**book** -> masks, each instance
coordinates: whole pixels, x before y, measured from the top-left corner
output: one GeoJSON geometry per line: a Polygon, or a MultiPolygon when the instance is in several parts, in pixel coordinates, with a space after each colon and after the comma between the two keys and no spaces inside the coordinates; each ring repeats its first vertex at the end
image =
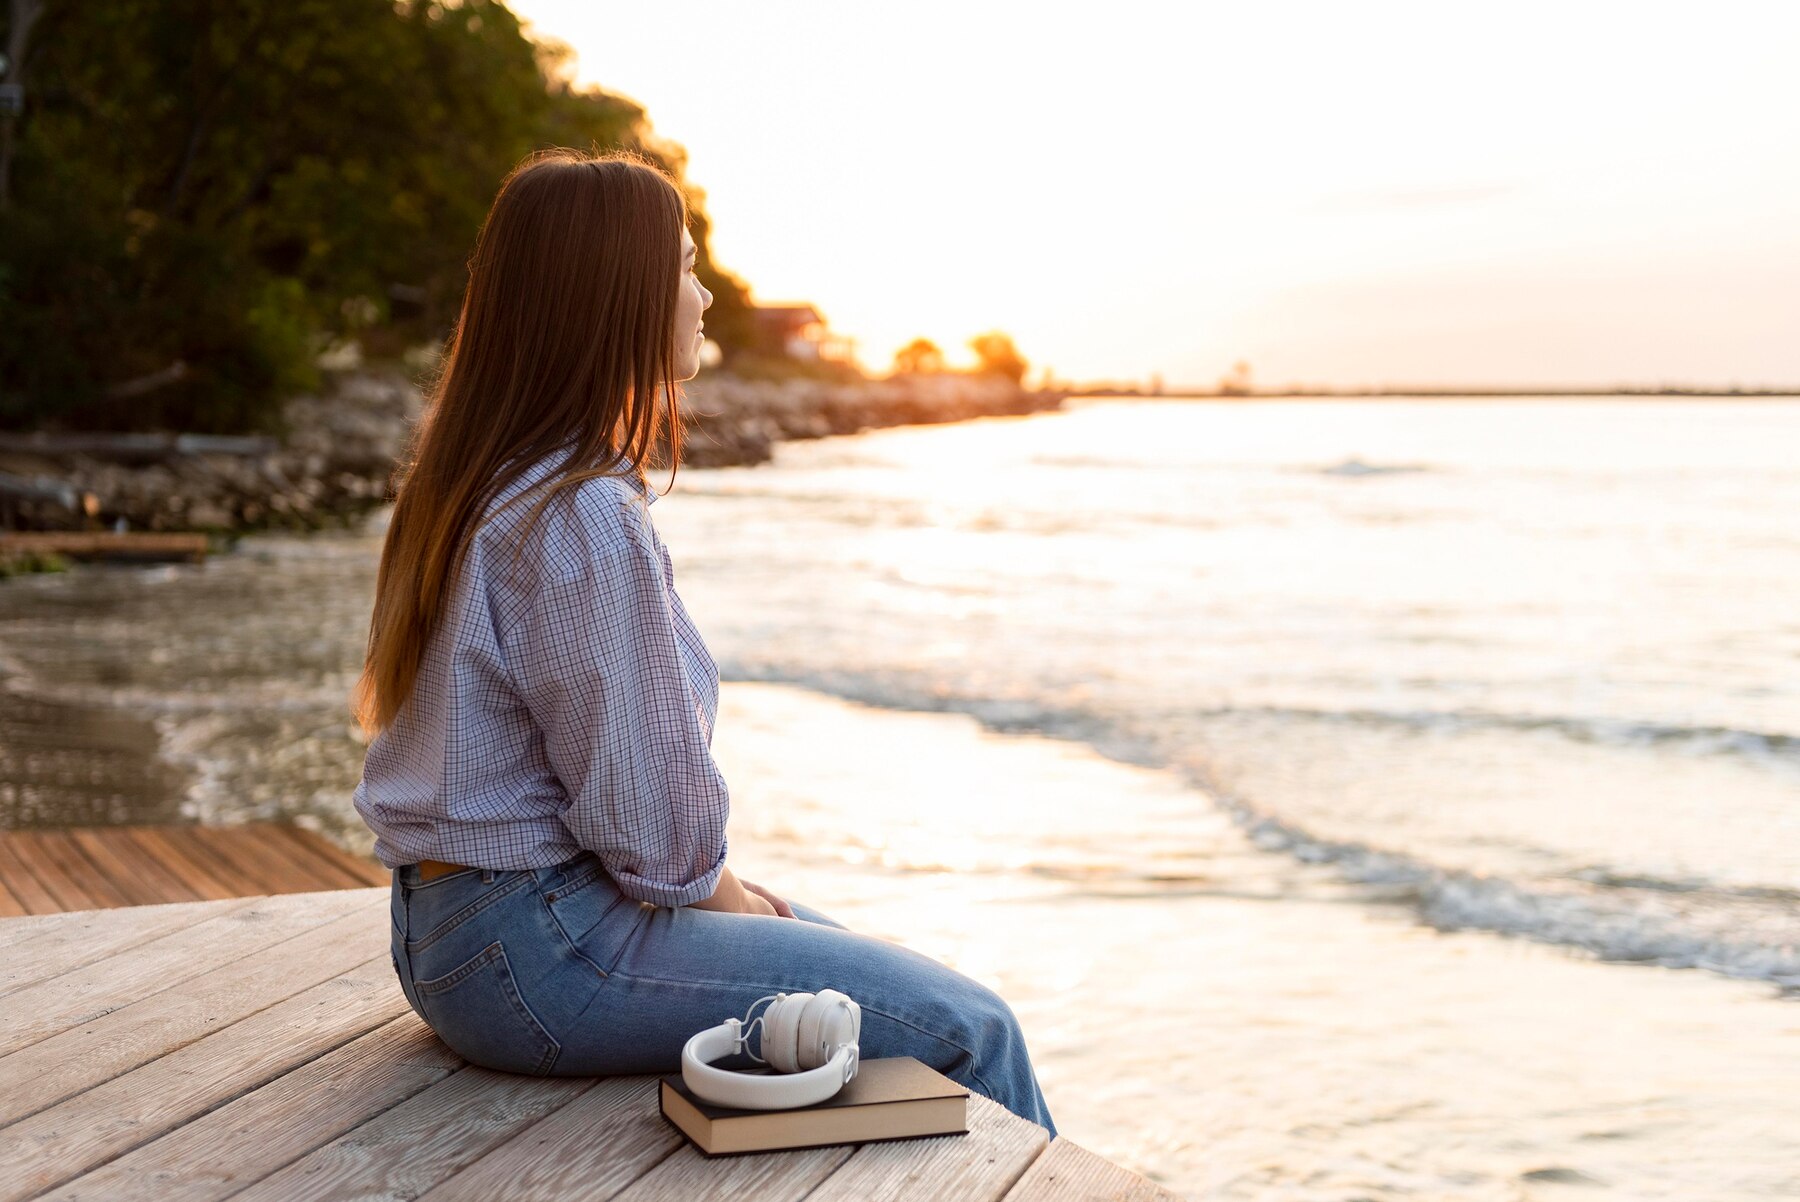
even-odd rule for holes
{"type": "MultiPolygon", "coordinates": [[[[693,1094],[679,1073],[660,1077],[660,1114],[680,1130],[703,1155],[716,1156],[967,1133],[967,1089],[911,1056],[861,1060],[856,1075],[832,1097],[816,1105],[773,1110],[720,1107],[693,1094]]],[[[768,1075],[769,1069],[753,1070],[750,1075],[768,1075]]]]}

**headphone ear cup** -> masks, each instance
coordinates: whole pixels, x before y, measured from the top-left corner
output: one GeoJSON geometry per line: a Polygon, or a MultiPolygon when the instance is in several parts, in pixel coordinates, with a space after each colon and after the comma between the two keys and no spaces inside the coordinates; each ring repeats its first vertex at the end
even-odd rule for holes
{"type": "Polygon", "coordinates": [[[786,995],[772,1003],[765,1012],[763,1055],[775,1072],[790,1073],[801,1071],[797,1058],[798,1019],[801,1013],[814,996],[811,992],[786,995]]]}
{"type": "Polygon", "coordinates": [[[860,1028],[861,1012],[859,1004],[846,996],[835,1009],[827,1021],[826,1042],[828,1046],[848,1044],[860,1047],[860,1028]]]}
{"type": "Polygon", "coordinates": [[[797,1035],[798,1057],[803,1068],[812,1068],[829,1062],[832,1049],[840,1044],[858,1042],[861,1009],[846,995],[834,989],[821,989],[801,1017],[797,1035]]]}
{"type": "Polygon", "coordinates": [[[838,999],[843,996],[828,988],[819,992],[810,999],[799,1016],[796,1032],[796,1058],[801,1070],[817,1068],[829,1058],[822,1055],[822,1038],[828,1017],[839,1009],[838,999]]]}

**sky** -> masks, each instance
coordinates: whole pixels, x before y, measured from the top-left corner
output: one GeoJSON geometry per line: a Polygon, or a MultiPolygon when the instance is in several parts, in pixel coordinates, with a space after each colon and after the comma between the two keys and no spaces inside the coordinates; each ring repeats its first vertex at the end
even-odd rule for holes
{"type": "Polygon", "coordinates": [[[1106,3],[1062,6],[921,0],[903,6],[804,2],[621,4],[606,0],[511,0],[534,34],[566,41],[577,54],[576,78],[638,101],[660,136],[682,144],[713,225],[713,261],[748,282],[757,303],[810,301],[877,374],[915,336],[932,338],[955,366],[973,362],[967,340],[990,328],[1010,333],[1036,377],[1210,387],[1242,360],[1258,386],[1800,386],[1800,3],[1780,1],[1502,3],[1106,3]]]}

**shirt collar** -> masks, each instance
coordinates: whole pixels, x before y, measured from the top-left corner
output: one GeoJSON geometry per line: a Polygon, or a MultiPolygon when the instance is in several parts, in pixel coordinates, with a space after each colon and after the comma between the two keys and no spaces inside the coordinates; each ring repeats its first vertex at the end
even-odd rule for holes
{"type": "MultiPolygon", "coordinates": [[[[638,470],[635,461],[628,455],[621,455],[621,466],[627,469],[630,474],[620,477],[630,488],[645,500],[646,505],[654,504],[659,498],[659,494],[649,486],[647,480],[641,487],[635,474],[638,470]]],[[[572,436],[560,443],[552,453],[540,460],[540,467],[559,462],[557,453],[572,450],[578,440],[572,436]]]]}
{"type": "MultiPolygon", "coordinates": [[[[647,506],[655,503],[658,498],[656,491],[649,485],[647,480],[640,486],[635,474],[625,477],[628,484],[643,497],[647,506]]],[[[621,463],[629,467],[632,472],[637,472],[636,463],[626,456],[621,458],[621,463]]]]}

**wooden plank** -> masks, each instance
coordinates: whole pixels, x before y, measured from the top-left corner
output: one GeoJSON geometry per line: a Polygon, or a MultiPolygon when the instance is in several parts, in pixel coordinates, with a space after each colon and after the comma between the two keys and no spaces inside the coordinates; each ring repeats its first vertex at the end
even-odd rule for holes
{"type": "Polygon", "coordinates": [[[263,894],[314,892],[323,887],[320,883],[295,869],[284,860],[273,857],[259,845],[253,837],[247,837],[243,827],[216,827],[192,826],[180,828],[169,837],[184,840],[196,848],[196,854],[209,856],[211,860],[226,866],[241,879],[252,882],[255,891],[263,894]]]}
{"type": "Polygon", "coordinates": [[[658,1164],[684,1143],[684,1137],[657,1112],[657,1075],[608,1077],[562,1108],[519,1133],[460,1172],[427,1191],[418,1202],[488,1202],[499,1197],[511,1202],[557,1202],[576,1197],[610,1198],[658,1164]]]}
{"type": "Polygon", "coordinates": [[[856,1145],[747,1154],[709,1159],[684,1141],[681,1147],[614,1197],[619,1202],[667,1202],[670,1198],[691,1202],[753,1198],[761,1202],[800,1202],[854,1153],[856,1145]]]}
{"type": "Polygon", "coordinates": [[[314,834],[286,824],[259,823],[220,828],[194,826],[93,828],[0,832],[0,917],[63,911],[391,885],[390,871],[370,862],[362,862],[314,834]]]}
{"type": "Polygon", "coordinates": [[[79,1199],[154,1199],[158,1202],[217,1202],[371,1119],[463,1066],[464,1062],[440,1042],[411,1011],[279,1077],[39,1197],[35,1202],[75,1202],[79,1199]]]}
{"type": "Polygon", "coordinates": [[[594,1079],[542,1077],[505,1073],[469,1066],[234,1196],[235,1202],[290,1202],[298,1198],[321,1202],[337,1199],[412,1198],[454,1174],[492,1148],[594,1087],[594,1079]]]}
{"type": "Polygon", "coordinates": [[[70,879],[47,848],[37,840],[35,832],[18,830],[0,834],[0,842],[6,843],[26,875],[37,882],[50,897],[56,909],[64,911],[101,908],[90,895],[80,888],[78,879],[70,879]]]}
{"type": "Polygon", "coordinates": [[[93,1021],[122,1008],[178,986],[189,979],[238,961],[351,913],[367,912],[370,900],[366,892],[335,891],[313,896],[307,906],[282,905],[267,898],[182,928],[105,959],[41,981],[11,994],[5,1003],[6,1017],[0,1024],[0,1056],[28,1046],[70,1028],[93,1021]]]}
{"type": "Polygon", "coordinates": [[[392,884],[391,870],[373,859],[353,855],[318,833],[302,827],[283,824],[277,828],[304,850],[350,873],[360,886],[392,884]]]}
{"type": "Polygon", "coordinates": [[[806,1202],[881,1202],[917,1198],[998,1199],[1014,1184],[1050,1142],[1048,1130],[1015,1115],[987,1097],[971,1092],[968,1101],[968,1134],[864,1144],[808,1197],[806,1202]]]}
{"type": "Polygon", "coordinates": [[[256,903],[256,899],[246,898],[217,902],[185,903],[104,911],[65,912],[0,923],[0,996],[34,983],[86,965],[172,931],[256,903]]]}
{"type": "MultiPolygon", "coordinates": [[[[17,1202],[80,1175],[408,1012],[386,953],[236,1023],[178,1048],[132,1072],[106,1082],[0,1130],[0,1202],[17,1202]]],[[[268,1133],[254,1130],[239,1137],[261,1141],[268,1133]]]]}
{"type": "Polygon", "coordinates": [[[103,845],[117,863],[119,870],[143,880],[162,894],[157,903],[139,904],[164,904],[183,901],[206,900],[211,896],[192,887],[175,871],[150,854],[141,844],[131,838],[127,830],[117,827],[83,828],[74,832],[77,840],[87,846],[89,840],[103,845]]]}
{"type": "Polygon", "coordinates": [[[7,888],[7,881],[4,873],[0,873],[0,917],[10,917],[23,916],[31,913],[26,908],[22,899],[7,888]]]}
{"type": "Polygon", "coordinates": [[[19,899],[29,914],[49,914],[63,912],[71,908],[65,906],[38,881],[23,857],[19,853],[13,841],[13,832],[0,832],[0,872],[7,880],[9,892],[19,899]]]}
{"type": "Polygon", "coordinates": [[[66,873],[103,907],[119,906],[132,904],[129,898],[85,852],[69,831],[64,829],[42,829],[31,832],[54,858],[59,868],[66,873]]]}
{"type": "Polygon", "coordinates": [[[270,857],[280,861],[310,882],[310,891],[337,888],[364,888],[371,883],[331,862],[315,856],[292,835],[296,828],[285,825],[258,823],[232,829],[240,833],[240,839],[254,844],[270,857]]]}
{"type": "Polygon", "coordinates": [[[103,870],[88,857],[69,831],[62,829],[43,829],[33,832],[40,843],[50,850],[60,868],[79,884],[97,903],[101,909],[132,904],[125,892],[115,883],[107,878],[103,870]]]}
{"type": "MultiPolygon", "coordinates": [[[[179,918],[166,932],[164,963],[206,943],[191,931],[243,909],[297,914],[336,903],[361,906],[295,937],[180,982],[0,1060],[0,1121],[22,1090],[28,1094],[65,1065],[107,1059],[105,1078],[51,1083],[61,1100],[0,1127],[0,1202],[39,1198],[166,1198],[195,1202],[224,1198],[413,1197],[428,1191],[430,1200],[543,1197],[871,1199],[928,1196],[1175,1201],[1176,1195],[1062,1138],[1044,1149],[1044,1132],[984,1098],[970,1097],[970,1135],[707,1160],[655,1112],[655,1076],[590,1079],[533,1078],[466,1067],[413,1016],[398,989],[385,950],[318,980],[343,944],[386,939],[386,888],[0,921],[0,948],[81,949],[112,939],[118,960],[144,972],[157,957],[127,950],[107,928],[152,929],[179,918]]],[[[21,988],[0,1007],[0,1023],[38,1009],[39,994],[21,988]]],[[[56,976],[107,967],[101,957],[56,976]]]]}
{"type": "Polygon", "coordinates": [[[190,978],[180,990],[166,991],[122,1007],[93,1022],[57,1034],[0,1058],[0,1124],[15,1121],[121,1074],[381,954],[386,962],[389,928],[386,899],[221,968],[190,978]]]}
{"type": "Polygon", "coordinates": [[[199,900],[197,895],[160,875],[137,868],[118,855],[109,841],[103,839],[92,829],[70,829],[66,833],[101,877],[118,891],[133,906],[193,900],[199,900]]]}
{"type": "Polygon", "coordinates": [[[247,836],[253,838],[272,854],[282,858],[299,871],[320,882],[318,888],[364,888],[372,884],[360,875],[349,871],[335,862],[315,854],[299,837],[299,829],[288,824],[265,823],[245,828],[247,836]]]}
{"type": "Polygon", "coordinates": [[[140,826],[126,829],[127,836],[181,878],[187,886],[203,897],[219,899],[259,895],[268,891],[258,889],[255,882],[218,869],[203,854],[171,837],[168,832],[171,828],[140,826]]]}
{"type": "Polygon", "coordinates": [[[87,910],[128,904],[123,896],[98,878],[98,874],[62,832],[43,830],[9,832],[5,837],[30,873],[56,901],[59,908],[65,910],[87,910]]]}
{"type": "Polygon", "coordinates": [[[6,532],[0,533],[0,553],[54,553],[77,558],[98,558],[144,560],[171,559],[197,561],[204,558],[208,550],[207,536],[203,534],[176,532],[6,532]]]}
{"type": "Polygon", "coordinates": [[[1091,1202],[1098,1199],[1120,1202],[1182,1202],[1180,1196],[1060,1136],[1031,1165],[1012,1190],[1004,1195],[1005,1202],[1091,1202]]]}
{"type": "Polygon", "coordinates": [[[391,885],[392,870],[371,856],[362,856],[351,853],[317,832],[297,827],[293,830],[304,842],[309,849],[343,865],[354,873],[358,873],[369,884],[391,885]]]}

